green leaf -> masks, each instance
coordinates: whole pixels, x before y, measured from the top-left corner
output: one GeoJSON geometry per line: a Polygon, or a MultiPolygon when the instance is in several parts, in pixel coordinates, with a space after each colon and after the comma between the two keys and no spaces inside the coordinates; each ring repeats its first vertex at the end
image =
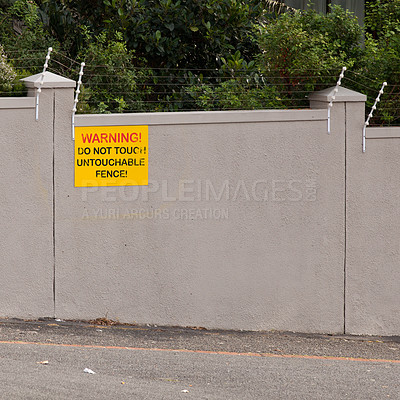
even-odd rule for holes
{"type": "Polygon", "coordinates": [[[199,28],[195,26],[191,26],[190,29],[191,31],[196,32],[200,29],[199,28]]]}

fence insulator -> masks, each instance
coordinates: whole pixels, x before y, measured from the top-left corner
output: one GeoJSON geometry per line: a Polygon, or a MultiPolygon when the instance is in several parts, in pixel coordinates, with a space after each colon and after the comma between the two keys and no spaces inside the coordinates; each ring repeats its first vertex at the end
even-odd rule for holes
{"type": "Polygon", "coordinates": [[[365,121],[363,129],[363,139],[362,143],[363,153],[365,153],[366,149],[366,128],[369,124],[369,122],[373,115],[373,113],[376,109],[377,108],[377,104],[380,100],[380,96],[383,94],[384,88],[386,85],[387,87],[387,82],[383,82],[382,86],[375,101],[374,105],[373,105],[369,114],[366,121],[365,121]]]}
{"type": "Polygon", "coordinates": [[[39,83],[39,87],[37,90],[36,95],[35,118],[37,122],[39,118],[39,98],[41,91],[42,86],[44,82],[45,73],[47,69],[49,60],[50,60],[50,55],[53,49],[51,48],[53,47],[49,47],[42,73],[40,82],[39,83]]]}
{"type": "Polygon", "coordinates": [[[330,102],[328,105],[328,122],[327,120],[328,126],[328,134],[330,134],[331,128],[331,109],[333,105],[333,100],[334,102],[337,93],[341,84],[341,80],[342,80],[344,76],[344,72],[345,72],[347,68],[345,67],[343,67],[336,85],[334,89],[334,92],[330,102]]]}
{"type": "Polygon", "coordinates": [[[82,62],[79,74],[79,80],[78,78],[77,88],[75,93],[74,106],[72,112],[72,139],[75,140],[75,114],[77,110],[77,104],[79,100],[78,98],[80,93],[80,89],[82,82],[83,71],[85,64],[86,63],[82,62]]]}

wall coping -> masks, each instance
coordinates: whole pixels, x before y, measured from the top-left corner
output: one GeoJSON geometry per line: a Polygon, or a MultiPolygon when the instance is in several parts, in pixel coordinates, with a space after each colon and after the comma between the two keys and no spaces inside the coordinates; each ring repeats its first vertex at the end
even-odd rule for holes
{"type": "Polygon", "coordinates": [[[33,97],[0,97],[0,109],[18,109],[35,108],[35,98],[33,97]]]}
{"type": "MultiPolygon", "coordinates": [[[[339,86],[337,94],[336,94],[334,102],[365,102],[368,97],[363,94],[357,92],[346,88],[342,86],[339,86]]],[[[310,101],[315,101],[330,102],[332,99],[333,94],[334,96],[334,91],[335,87],[331,87],[311,94],[308,97],[310,101]]]]}
{"type": "Polygon", "coordinates": [[[327,115],[326,110],[315,110],[306,109],[302,110],[260,110],[238,111],[209,111],[185,112],[136,113],[124,114],[93,114],[75,115],[75,126],[107,126],[130,125],[181,125],[204,124],[254,123],[269,122],[308,121],[314,121],[327,120],[327,115]]]}
{"type": "MultiPolygon", "coordinates": [[[[75,88],[76,84],[75,81],[47,71],[45,71],[44,78],[42,88],[75,88]]],[[[42,77],[42,73],[40,73],[21,79],[25,84],[27,88],[39,88],[42,77]]]]}
{"type": "Polygon", "coordinates": [[[393,138],[400,138],[400,126],[396,126],[398,127],[370,127],[366,128],[366,138],[368,139],[372,139],[393,138]]]}

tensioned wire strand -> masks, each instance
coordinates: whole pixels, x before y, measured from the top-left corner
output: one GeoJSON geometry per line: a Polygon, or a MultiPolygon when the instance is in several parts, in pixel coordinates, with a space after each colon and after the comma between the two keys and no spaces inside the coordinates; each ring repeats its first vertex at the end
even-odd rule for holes
{"type": "MultiPolygon", "coordinates": [[[[263,101],[277,101],[277,106],[287,103],[285,108],[307,108],[306,102],[306,95],[310,94],[316,88],[321,89],[333,86],[337,76],[337,71],[332,70],[332,74],[312,75],[305,75],[303,70],[291,70],[292,75],[282,75],[280,70],[271,70],[265,75],[259,71],[239,70],[231,70],[227,68],[205,68],[201,69],[189,68],[150,68],[143,66],[111,66],[112,73],[105,73],[110,66],[93,64],[86,65],[87,72],[84,76],[84,89],[103,88],[111,91],[114,96],[125,96],[133,93],[126,90],[116,90],[120,84],[126,86],[129,80],[133,80],[133,86],[143,96],[168,96],[185,95],[182,99],[166,99],[158,98],[154,100],[143,99],[138,101],[138,109],[141,103],[146,106],[145,112],[151,111],[148,106],[160,104],[168,105],[193,104],[195,110],[199,109],[199,99],[190,99],[191,93],[185,89],[193,88],[201,93],[201,89],[208,88],[212,90],[220,87],[223,82],[237,81],[247,90],[269,88],[277,88],[277,95],[269,93],[263,101]],[[133,73],[130,77],[119,76],[119,72],[128,74],[133,73]]],[[[79,62],[60,52],[54,51],[50,62],[49,71],[53,72],[72,79],[77,79],[79,62]]],[[[350,87],[355,87],[368,95],[368,104],[375,95],[380,82],[365,75],[361,72],[347,70],[343,83],[348,82],[350,87]]],[[[40,50],[31,50],[27,57],[12,58],[12,54],[21,54],[17,51],[9,53],[8,60],[16,71],[28,71],[42,68],[40,61],[44,52],[40,50]]],[[[400,85],[389,83],[388,89],[382,97],[384,101],[379,106],[376,113],[376,117],[387,111],[396,113],[400,108],[387,106],[390,101],[397,105],[400,101],[400,85]]],[[[213,93],[214,98],[209,99],[211,109],[218,109],[218,104],[228,104],[232,99],[218,99],[218,93],[213,93]]],[[[89,93],[89,99],[82,98],[81,103],[98,105],[100,101],[91,101],[89,93]]],[[[241,92],[234,90],[225,89],[224,94],[229,97],[241,92]]],[[[115,106],[116,100],[104,99],[103,104],[115,106]]],[[[395,121],[399,119],[399,115],[391,115],[390,120],[395,121]]],[[[9,91],[1,91],[0,96],[9,95],[9,91]]],[[[16,91],[12,95],[25,94],[22,90],[16,91]]],[[[133,102],[124,99],[128,107],[133,102]]],[[[19,83],[12,83],[10,87],[15,87],[19,83]]],[[[181,111],[192,109],[180,108],[181,111]]],[[[312,69],[307,72],[317,71],[312,69]]]]}

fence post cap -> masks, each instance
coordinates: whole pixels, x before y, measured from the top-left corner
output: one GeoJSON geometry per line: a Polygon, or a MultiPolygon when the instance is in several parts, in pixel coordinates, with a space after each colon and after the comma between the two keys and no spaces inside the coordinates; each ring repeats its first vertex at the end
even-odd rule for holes
{"type": "Polygon", "coordinates": [[[365,102],[368,97],[363,94],[357,92],[346,88],[340,85],[336,94],[335,91],[335,86],[308,95],[309,100],[314,101],[326,102],[330,102],[335,95],[334,102],[365,102]]]}
{"type": "MultiPolygon", "coordinates": [[[[44,72],[44,78],[42,88],[75,88],[76,84],[76,81],[61,76],[48,71],[44,72]]],[[[21,79],[25,84],[27,88],[39,88],[42,77],[42,72],[34,75],[21,79]]]]}

